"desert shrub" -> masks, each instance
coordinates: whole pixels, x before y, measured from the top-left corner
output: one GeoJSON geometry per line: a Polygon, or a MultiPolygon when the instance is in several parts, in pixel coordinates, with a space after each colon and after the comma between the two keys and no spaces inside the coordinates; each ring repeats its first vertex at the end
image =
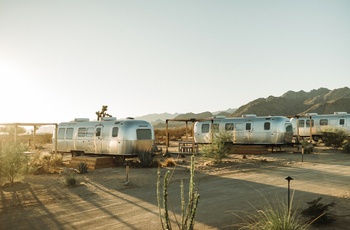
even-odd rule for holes
{"type": "MultiPolygon", "coordinates": [[[[194,181],[194,175],[195,169],[194,158],[192,155],[191,160],[191,166],[190,173],[189,188],[187,200],[187,205],[186,202],[184,190],[184,184],[182,180],[181,183],[181,223],[175,217],[175,221],[179,229],[187,230],[194,229],[195,219],[197,209],[200,195],[198,193],[197,188],[194,181]]],[[[172,229],[172,222],[170,218],[169,211],[168,200],[169,202],[168,194],[168,190],[172,174],[168,170],[164,176],[162,193],[161,190],[160,170],[158,170],[157,185],[157,199],[159,211],[159,215],[161,223],[163,229],[172,229]]]]}
{"type": "Polygon", "coordinates": [[[316,199],[306,203],[310,206],[309,207],[301,212],[301,214],[308,218],[309,218],[309,222],[315,225],[325,225],[330,223],[334,221],[334,215],[328,212],[329,208],[334,207],[336,203],[332,202],[328,204],[324,204],[320,203],[322,197],[320,197],[316,199]]]}
{"type": "Polygon", "coordinates": [[[88,172],[88,165],[86,163],[82,162],[80,162],[78,166],[78,171],[80,174],[84,174],[88,172]]]}
{"type": "Polygon", "coordinates": [[[26,146],[20,144],[12,143],[7,143],[2,146],[0,153],[0,174],[1,178],[5,178],[13,185],[16,179],[18,179],[24,175],[28,170],[28,164],[29,160],[28,156],[24,153],[27,148],[26,146]]]}
{"type": "Polygon", "coordinates": [[[210,158],[213,158],[216,163],[217,163],[221,162],[223,158],[227,156],[228,152],[228,148],[226,144],[226,143],[231,141],[232,139],[232,134],[231,134],[227,132],[223,132],[215,134],[214,140],[211,140],[211,144],[203,146],[202,151],[203,151],[203,155],[210,158]]]}
{"type": "Polygon", "coordinates": [[[31,159],[29,164],[30,166],[30,171],[36,174],[41,173],[49,172],[58,167],[62,166],[63,164],[63,156],[60,154],[46,154],[36,153],[32,159],[31,159]]]}
{"type": "Polygon", "coordinates": [[[139,160],[143,168],[144,167],[150,167],[152,164],[154,157],[154,153],[151,151],[143,151],[138,154],[138,156],[139,160]]]}
{"type": "Polygon", "coordinates": [[[342,147],[342,151],[345,153],[350,153],[350,142],[349,141],[345,141],[345,142],[342,147]]]}
{"type": "Polygon", "coordinates": [[[172,167],[176,165],[176,164],[173,158],[166,158],[163,163],[162,166],[165,167],[172,167]]]}
{"type": "Polygon", "coordinates": [[[66,174],[64,178],[64,181],[65,185],[70,186],[74,186],[76,183],[77,182],[76,175],[74,172],[70,172],[66,174]]]}
{"type": "Polygon", "coordinates": [[[304,141],[301,142],[302,147],[304,150],[304,152],[305,154],[312,153],[314,149],[314,147],[312,143],[308,143],[310,142],[304,140],[304,141]]]}
{"type": "Polygon", "coordinates": [[[304,223],[297,209],[291,211],[288,207],[288,205],[283,202],[272,203],[265,199],[267,203],[261,210],[252,205],[255,210],[255,213],[247,212],[243,212],[243,217],[239,215],[234,213],[234,215],[239,217],[243,222],[239,224],[240,229],[261,230],[259,229],[294,230],[300,230],[307,229],[310,225],[304,223]]]}
{"type": "Polygon", "coordinates": [[[341,147],[349,134],[344,130],[342,129],[329,129],[322,132],[322,139],[326,146],[329,146],[334,148],[337,149],[341,147]]]}

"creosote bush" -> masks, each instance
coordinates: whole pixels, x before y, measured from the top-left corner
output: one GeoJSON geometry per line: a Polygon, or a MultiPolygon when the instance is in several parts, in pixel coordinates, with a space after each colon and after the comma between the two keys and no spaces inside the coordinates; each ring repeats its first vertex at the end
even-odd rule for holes
{"type": "Polygon", "coordinates": [[[322,139],[326,146],[329,146],[334,148],[335,149],[341,148],[343,144],[346,139],[349,135],[346,131],[342,129],[338,129],[334,128],[335,129],[328,129],[322,132],[322,139]]]}
{"type": "Polygon", "coordinates": [[[54,169],[62,166],[63,164],[63,156],[60,154],[46,154],[36,153],[32,158],[29,163],[30,167],[30,172],[35,173],[33,174],[48,173],[56,171],[54,169]]]}
{"type": "Polygon", "coordinates": [[[232,142],[232,134],[231,134],[227,132],[223,132],[219,133],[214,134],[214,140],[210,140],[212,144],[210,144],[203,146],[203,155],[207,157],[212,158],[214,159],[215,163],[220,163],[224,157],[226,157],[228,153],[228,151],[226,143],[231,142],[232,142]]]}
{"type": "Polygon", "coordinates": [[[77,183],[77,179],[76,176],[77,170],[75,169],[76,170],[69,169],[65,169],[65,171],[63,171],[63,183],[68,186],[73,186],[77,183]]]}
{"type": "Polygon", "coordinates": [[[144,167],[149,167],[151,166],[154,159],[154,153],[150,151],[143,151],[138,154],[139,160],[143,168],[144,167]]]}
{"type": "Polygon", "coordinates": [[[16,179],[20,179],[28,170],[28,165],[29,159],[25,152],[27,148],[27,147],[21,144],[12,143],[8,143],[3,145],[0,151],[0,177],[7,179],[13,186],[16,179]]]}
{"type": "Polygon", "coordinates": [[[342,152],[346,153],[350,153],[350,143],[347,139],[347,141],[345,141],[342,147],[342,152]]]}

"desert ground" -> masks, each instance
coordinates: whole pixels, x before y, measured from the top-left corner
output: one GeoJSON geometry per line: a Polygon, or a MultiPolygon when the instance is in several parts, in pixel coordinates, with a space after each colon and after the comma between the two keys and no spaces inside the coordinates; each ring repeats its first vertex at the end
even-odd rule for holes
{"type": "MultiPolygon", "coordinates": [[[[267,205],[287,201],[288,190],[286,176],[294,178],[290,183],[291,192],[293,196],[292,205],[293,209],[303,210],[308,207],[306,203],[322,196],[322,203],[335,202],[335,206],[329,211],[336,215],[336,221],[321,229],[349,229],[350,223],[350,155],[324,147],[316,147],[313,153],[303,155],[296,153],[295,148],[285,148],[277,152],[260,155],[242,155],[234,154],[230,155],[219,164],[213,164],[198,153],[195,157],[196,168],[195,175],[195,180],[200,197],[195,223],[195,229],[239,229],[239,224],[247,213],[253,213],[267,205]]],[[[121,164],[111,168],[90,170],[85,174],[76,174],[77,185],[68,188],[63,182],[65,174],[51,174],[27,175],[22,181],[13,186],[1,186],[0,191],[1,198],[0,207],[0,229],[162,229],[159,219],[156,188],[158,167],[142,168],[131,165],[127,181],[125,167],[121,164]]],[[[185,158],[178,158],[179,154],[171,154],[177,163],[175,167],[160,167],[162,176],[168,169],[173,173],[169,193],[173,229],[177,229],[176,220],[180,221],[180,181],[184,180],[185,187],[188,188],[190,156],[185,154],[185,158]]],[[[64,156],[65,160],[69,160],[69,156],[64,156]]],[[[319,229],[318,226],[310,229],[319,229]]]]}

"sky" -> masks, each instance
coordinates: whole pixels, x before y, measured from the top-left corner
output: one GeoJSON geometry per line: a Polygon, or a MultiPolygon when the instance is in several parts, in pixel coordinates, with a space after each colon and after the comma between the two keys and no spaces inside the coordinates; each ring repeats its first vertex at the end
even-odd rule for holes
{"type": "Polygon", "coordinates": [[[100,111],[103,104],[108,106],[108,113],[118,118],[133,117],[156,113],[198,113],[208,111],[214,112],[239,107],[260,97],[281,96],[288,91],[307,91],[324,87],[331,90],[350,86],[350,1],[326,0],[286,0],[282,1],[240,0],[163,1],[79,0],[0,0],[0,123],[25,122],[64,122],[79,117],[96,119],[95,111],[100,111]]]}

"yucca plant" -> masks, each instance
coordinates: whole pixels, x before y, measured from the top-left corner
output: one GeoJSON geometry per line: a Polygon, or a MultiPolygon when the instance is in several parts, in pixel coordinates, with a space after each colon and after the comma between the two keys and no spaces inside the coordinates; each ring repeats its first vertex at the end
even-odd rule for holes
{"type": "Polygon", "coordinates": [[[80,162],[78,166],[78,170],[79,174],[84,174],[88,172],[88,165],[86,163],[82,162],[80,162]]]}
{"type": "Polygon", "coordinates": [[[292,210],[283,201],[273,204],[265,198],[267,204],[263,208],[259,209],[251,204],[251,206],[255,209],[254,213],[243,212],[244,216],[238,215],[234,212],[233,214],[241,219],[243,222],[238,225],[241,229],[258,230],[262,229],[275,230],[301,230],[308,229],[309,224],[305,224],[300,215],[298,209],[292,210]]]}

